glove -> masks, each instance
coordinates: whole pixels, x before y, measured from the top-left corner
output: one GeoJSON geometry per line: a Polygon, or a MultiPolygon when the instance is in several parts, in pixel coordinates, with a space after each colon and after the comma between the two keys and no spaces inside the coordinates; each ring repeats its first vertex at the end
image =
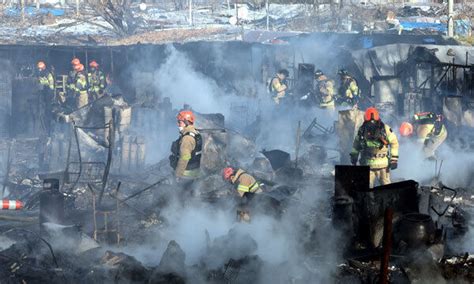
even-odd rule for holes
{"type": "Polygon", "coordinates": [[[352,155],[350,155],[351,159],[351,164],[355,166],[356,164],[357,166],[358,156],[350,154],[352,155]]]}
{"type": "Polygon", "coordinates": [[[390,163],[390,169],[393,170],[397,169],[398,165],[398,162],[395,160],[391,160],[390,163]]]}

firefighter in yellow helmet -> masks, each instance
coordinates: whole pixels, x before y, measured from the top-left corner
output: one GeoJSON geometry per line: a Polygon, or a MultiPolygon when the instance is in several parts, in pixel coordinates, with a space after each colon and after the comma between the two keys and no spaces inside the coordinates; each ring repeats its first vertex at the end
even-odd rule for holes
{"type": "Polygon", "coordinates": [[[182,110],[177,116],[177,122],[180,132],[180,137],[175,141],[173,143],[171,148],[170,165],[175,170],[175,176],[177,180],[183,179],[192,180],[199,177],[202,149],[203,144],[201,135],[194,126],[195,117],[192,111],[188,110],[182,110]]]}
{"type": "Polygon", "coordinates": [[[262,193],[261,185],[253,176],[247,173],[241,169],[235,169],[231,167],[226,167],[223,171],[223,179],[229,182],[236,187],[236,190],[239,196],[243,199],[246,197],[246,201],[242,201],[237,212],[237,216],[239,221],[250,222],[250,213],[248,207],[248,200],[251,199],[251,195],[254,194],[262,193]]]}
{"type": "Polygon", "coordinates": [[[289,71],[285,69],[280,69],[277,73],[275,77],[270,81],[269,88],[269,92],[271,93],[272,97],[272,98],[276,104],[279,104],[281,99],[282,99],[286,96],[286,92],[288,88],[286,81],[289,75],[289,71]]]}
{"type": "Polygon", "coordinates": [[[316,86],[315,88],[316,96],[319,102],[319,108],[333,110],[335,109],[335,100],[334,81],[327,78],[325,74],[321,70],[317,70],[315,73],[316,86]]]}
{"type": "Polygon", "coordinates": [[[399,146],[397,137],[390,127],[382,122],[377,109],[371,107],[366,110],[364,117],[364,122],[358,131],[353,143],[353,148],[350,155],[352,164],[356,165],[359,160],[360,165],[365,165],[370,167],[370,187],[372,188],[375,184],[376,178],[382,186],[391,183],[389,171],[397,168],[398,164],[399,146]]]}
{"type": "Polygon", "coordinates": [[[412,136],[415,132],[417,141],[418,142],[423,145],[423,153],[427,159],[431,159],[435,158],[435,152],[442,144],[446,140],[448,133],[443,121],[442,115],[437,115],[432,112],[423,112],[421,113],[416,113],[412,118],[411,122],[403,122],[400,127],[400,132],[401,136],[408,137],[412,136]]]}

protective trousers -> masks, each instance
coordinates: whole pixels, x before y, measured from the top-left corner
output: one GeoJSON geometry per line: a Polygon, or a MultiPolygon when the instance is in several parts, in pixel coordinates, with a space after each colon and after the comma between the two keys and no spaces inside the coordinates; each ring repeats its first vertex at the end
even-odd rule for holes
{"type": "Polygon", "coordinates": [[[81,92],[77,95],[76,100],[76,108],[78,108],[78,109],[88,104],[88,96],[87,92],[81,92]]]}
{"type": "Polygon", "coordinates": [[[444,141],[446,140],[447,136],[447,131],[443,131],[440,135],[433,137],[430,138],[425,144],[423,148],[423,151],[426,158],[434,157],[435,156],[435,152],[444,141]]]}
{"type": "Polygon", "coordinates": [[[375,184],[375,181],[378,180],[380,185],[386,185],[391,183],[390,176],[390,174],[388,168],[384,168],[380,169],[371,169],[370,172],[369,180],[370,182],[370,188],[373,188],[375,184]]]}

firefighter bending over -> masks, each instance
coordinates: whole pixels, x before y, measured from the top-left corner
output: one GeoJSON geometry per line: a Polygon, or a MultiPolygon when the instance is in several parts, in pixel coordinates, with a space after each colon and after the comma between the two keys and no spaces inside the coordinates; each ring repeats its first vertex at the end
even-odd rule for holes
{"type": "Polygon", "coordinates": [[[398,139],[390,127],[382,122],[377,109],[371,107],[366,110],[364,117],[364,122],[358,131],[353,144],[353,148],[350,155],[352,164],[356,165],[358,161],[363,165],[370,167],[370,188],[374,187],[376,178],[382,186],[391,183],[390,176],[390,170],[396,169],[398,165],[398,152],[399,148],[398,139]],[[360,153],[360,162],[359,160],[360,153]]]}
{"type": "Polygon", "coordinates": [[[238,195],[243,199],[237,211],[237,216],[239,221],[250,222],[250,213],[247,207],[248,200],[250,199],[252,194],[257,194],[263,192],[260,184],[255,178],[241,169],[235,169],[231,167],[228,167],[223,170],[223,179],[229,182],[234,185],[238,195]]]}
{"type": "Polygon", "coordinates": [[[435,152],[443,143],[446,139],[448,134],[447,130],[443,122],[443,119],[441,115],[437,115],[432,112],[424,112],[422,113],[418,113],[413,116],[411,122],[403,122],[400,127],[400,132],[401,136],[407,137],[411,137],[414,132],[416,133],[416,138],[419,143],[423,145],[423,153],[427,159],[435,159],[435,152]]]}
{"type": "Polygon", "coordinates": [[[177,115],[177,122],[181,136],[172,144],[171,150],[172,154],[170,157],[170,164],[175,172],[175,176],[178,181],[182,179],[193,180],[199,176],[200,172],[200,168],[202,148],[202,138],[199,132],[194,128],[195,117],[192,111],[184,110],[177,115]]]}
{"type": "Polygon", "coordinates": [[[269,85],[269,90],[272,96],[272,98],[276,104],[279,104],[281,99],[282,99],[286,96],[286,92],[288,88],[286,81],[286,80],[289,75],[289,71],[285,69],[282,69],[277,72],[276,76],[272,79],[269,85]]]}

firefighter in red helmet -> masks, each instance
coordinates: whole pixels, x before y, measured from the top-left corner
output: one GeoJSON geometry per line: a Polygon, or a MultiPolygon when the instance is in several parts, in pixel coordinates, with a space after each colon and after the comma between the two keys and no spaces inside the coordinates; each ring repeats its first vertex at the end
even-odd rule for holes
{"type": "Polygon", "coordinates": [[[200,173],[200,166],[203,142],[201,136],[194,126],[195,118],[194,113],[189,110],[181,110],[177,116],[177,123],[180,133],[180,137],[172,144],[170,160],[170,166],[174,169],[176,178],[179,179],[184,178],[193,180],[198,177],[200,173]]]}
{"type": "Polygon", "coordinates": [[[249,222],[250,220],[250,213],[248,207],[248,202],[251,198],[251,195],[261,193],[263,192],[261,187],[262,185],[251,175],[241,169],[235,169],[231,167],[226,167],[223,171],[223,179],[229,182],[234,185],[238,194],[242,199],[242,203],[241,201],[237,211],[237,215],[238,221],[249,222]]]}
{"type": "Polygon", "coordinates": [[[350,155],[352,164],[356,165],[358,161],[363,165],[370,167],[370,187],[373,187],[377,178],[382,186],[391,183],[389,171],[397,168],[398,164],[399,147],[398,140],[392,129],[381,121],[379,113],[376,108],[371,107],[366,110],[364,117],[364,122],[358,131],[353,143],[353,148],[350,155]]]}

